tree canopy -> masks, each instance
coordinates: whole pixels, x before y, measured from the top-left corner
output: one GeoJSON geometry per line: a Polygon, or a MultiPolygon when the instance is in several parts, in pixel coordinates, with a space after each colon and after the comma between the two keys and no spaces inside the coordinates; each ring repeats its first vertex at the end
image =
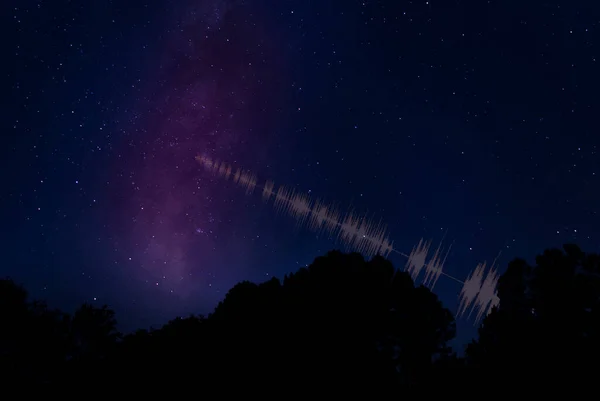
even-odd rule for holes
{"type": "Polygon", "coordinates": [[[498,287],[499,305],[484,320],[479,330],[479,338],[467,347],[467,360],[480,372],[487,372],[481,379],[487,382],[495,380],[507,380],[520,386],[539,387],[550,381],[557,383],[586,383],[596,375],[592,365],[598,360],[600,333],[600,256],[596,254],[586,254],[574,245],[564,245],[563,250],[550,248],[536,258],[536,264],[532,266],[522,259],[514,259],[499,280],[498,287]]]}
{"type": "Polygon", "coordinates": [[[498,283],[499,305],[483,320],[477,339],[467,346],[465,358],[458,357],[448,345],[455,335],[454,316],[427,287],[415,286],[408,274],[397,269],[386,259],[378,256],[367,262],[358,254],[333,251],[317,259],[310,265],[284,277],[257,284],[245,281],[234,285],[210,315],[174,319],[157,329],[140,330],[126,335],[119,333],[114,312],[108,308],[84,304],[71,314],[52,309],[42,302],[29,300],[26,290],[9,279],[0,280],[0,365],[3,371],[2,382],[8,386],[21,385],[63,391],[73,383],[113,394],[119,390],[187,388],[191,386],[211,391],[266,394],[280,388],[296,394],[329,391],[331,395],[352,395],[360,391],[383,395],[395,391],[458,392],[457,382],[472,387],[478,384],[487,389],[502,382],[510,389],[537,388],[551,381],[569,384],[590,382],[596,373],[592,366],[599,355],[600,256],[586,253],[573,245],[565,245],[563,250],[551,249],[538,256],[533,267],[520,258],[512,261],[498,283]]]}

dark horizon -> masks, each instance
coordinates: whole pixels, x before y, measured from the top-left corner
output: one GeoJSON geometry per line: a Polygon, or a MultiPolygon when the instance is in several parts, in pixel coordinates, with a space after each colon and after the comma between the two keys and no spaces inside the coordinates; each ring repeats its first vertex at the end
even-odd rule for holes
{"type": "Polygon", "coordinates": [[[447,395],[453,395],[456,381],[469,380],[473,388],[484,389],[499,382],[508,390],[522,389],[592,389],[594,372],[587,365],[600,355],[598,344],[600,285],[600,254],[586,254],[575,244],[566,244],[560,249],[547,249],[536,258],[535,265],[518,258],[512,261],[498,282],[497,289],[500,302],[484,317],[477,338],[469,343],[464,352],[452,348],[452,341],[456,335],[456,322],[453,315],[427,287],[415,284],[410,274],[396,269],[390,261],[379,256],[367,261],[361,254],[332,251],[317,258],[310,265],[288,275],[281,281],[274,278],[261,284],[242,281],[231,288],[222,302],[207,316],[191,316],[172,319],[161,327],[150,330],[143,328],[129,334],[119,332],[112,308],[84,304],[71,313],[54,310],[27,296],[27,291],[10,280],[0,280],[0,316],[4,329],[0,335],[0,366],[6,367],[5,383],[65,393],[74,381],[87,386],[101,386],[100,392],[108,395],[123,389],[140,391],[140,385],[152,383],[154,390],[202,384],[204,390],[221,388],[224,382],[236,384],[235,393],[249,395],[256,391],[258,382],[279,386],[287,391],[335,391],[338,395],[364,391],[374,398],[422,390],[434,380],[447,395]]]}

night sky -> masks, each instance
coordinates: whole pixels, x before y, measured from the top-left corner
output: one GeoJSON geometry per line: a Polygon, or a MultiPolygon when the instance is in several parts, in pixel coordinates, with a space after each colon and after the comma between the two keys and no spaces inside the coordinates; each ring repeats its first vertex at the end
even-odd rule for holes
{"type": "MultiPolygon", "coordinates": [[[[163,1],[6,0],[2,5],[2,184],[0,208],[3,259],[0,274],[25,285],[32,296],[69,311],[84,302],[115,308],[122,331],[159,325],[176,316],[210,312],[231,286],[242,280],[262,281],[297,270],[332,248],[347,249],[328,235],[316,234],[261,199],[260,190],[247,195],[242,187],[208,172],[194,159],[199,153],[254,172],[262,183],[268,179],[386,224],[395,249],[408,253],[423,238],[450,249],[443,272],[464,281],[479,262],[497,260],[499,274],[514,257],[532,259],[544,249],[573,241],[589,252],[600,252],[600,159],[597,134],[600,9],[594,2],[502,1],[209,0],[163,1]]],[[[447,307],[456,313],[461,284],[442,275],[433,289],[447,307]]],[[[459,344],[476,333],[471,319],[458,319],[459,344]]],[[[391,252],[393,265],[404,268],[407,258],[391,252]]]]}

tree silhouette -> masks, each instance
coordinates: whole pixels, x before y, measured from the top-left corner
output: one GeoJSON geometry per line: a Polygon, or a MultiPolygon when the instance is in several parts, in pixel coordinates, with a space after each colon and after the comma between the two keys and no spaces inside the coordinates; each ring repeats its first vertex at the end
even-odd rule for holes
{"type": "Polygon", "coordinates": [[[76,310],[71,320],[71,329],[72,343],[74,347],[73,354],[76,357],[91,357],[95,359],[100,359],[106,356],[121,335],[117,330],[117,324],[114,311],[110,310],[106,305],[99,308],[89,304],[84,304],[76,310]]]}
{"type": "Polygon", "coordinates": [[[137,332],[124,337],[113,365],[113,381],[120,383],[117,387],[152,385],[156,388],[177,383],[178,387],[191,385],[200,386],[206,391],[249,391],[267,386],[277,386],[295,394],[328,391],[333,395],[364,389],[383,393],[398,385],[416,386],[425,381],[434,371],[433,358],[450,354],[446,343],[454,336],[455,329],[452,315],[429,290],[414,285],[409,275],[395,269],[390,262],[380,257],[367,262],[359,254],[346,254],[335,251],[316,259],[311,265],[285,277],[282,281],[275,279],[259,284],[242,282],[232,287],[224,299],[207,318],[196,316],[174,319],[159,329],[137,332]]]}
{"type": "Polygon", "coordinates": [[[27,291],[21,286],[9,279],[2,279],[0,283],[0,366],[2,366],[2,381],[13,384],[26,382],[30,384],[42,385],[46,386],[52,384],[64,369],[66,360],[68,320],[62,312],[48,309],[45,303],[37,301],[29,302],[27,291]]]}
{"type": "Polygon", "coordinates": [[[71,382],[89,382],[97,379],[96,373],[108,368],[105,362],[110,353],[114,351],[119,334],[116,330],[115,313],[106,307],[98,308],[84,304],[72,316],[55,309],[49,309],[45,303],[40,301],[29,301],[27,291],[9,279],[2,279],[0,283],[0,366],[2,370],[0,382],[14,386],[30,385],[37,389],[56,390],[71,382]]]}
{"type": "MultiPolygon", "coordinates": [[[[82,304],[69,319],[69,349],[68,354],[69,362],[68,379],[75,381],[81,386],[93,386],[103,377],[113,378],[109,371],[114,368],[114,355],[117,351],[118,341],[122,335],[117,331],[117,323],[114,312],[106,306],[98,307],[88,304],[82,304]]],[[[97,388],[96,393],[102,389],[97,388]]],[[[108,385],[104,384],[103,389],[108,385]]]]}
{"type": "Polygon", "coordinates": [[[71,315],[48,308],[44,302],[29,301],[27,291],[10,280],[0,280],[0,351],[1,383],[7,388],[18,385],[25,389],[55,390],[64,395],[75,387],[90,389],[97,396],[128,390],[200,389],[210,392],[249,394],[254,392],[267,395],[280,388],[287,389],[281,396],[298,395],[352,396],[364,391],[376,399],[394,391],[407,395],[416,390],[448,396],[458,391],[461,381],[473,391],[479,385],[482,390],[538,390],[552,384],[553,388],[591,385],[596,374],[593,365],[600,355],[600,256],[584,253],[575,245],[565,245],[563,251],[551,248],[536,258],[535,267],[518,258],[511,262],[497,284],[500,303],[484,320],[477,340],[468,345],[465,359],[458,358],[447,345],[455,334],[454,319],[433,293],[423,287],[416,287],[408,274],[397,270],[381,256],[366,262],[360,255],[332,251],[297,272],[259,284],[244,282],[236,284],[208,317],[194,316],[173,319],[159,329],[141,330],[122,337],[117,330],[114,312],[105,306],[98,308],[85,303],[71,315]]]}
{"type": "Polygon", "coordinates": [[[498,283],[499,306],[485,318],[479,332],[479,339],[467,347],[467,358],[470,365],[481,374],[480,380],[483,385],[492,385],[494,381],[505,381],[521,388],[540,388],[552,381],[555,386],[582,385],[589,382],[595,374],[595,370],[590,368],[598,360],[600,333],[599,305],[600,297],[600,257],[595,254],[585,254],[576,245],[565,245],[562,251],[558,249],[547,250],[536,258],[536,266],[531,266],[521,259],[512,261],[498,283]]]}
{"type": "Polygon", "coordinates": [[[432,367],[433,357],[447,354],[449,349],[445,344],[455,335],[454,320],[450,312],[442,306],[436,296],[424,287],[415,287],[409,275],[395,269],[390,262],[379,256],[367,263],[360,255],[332,252],[316,259],[310,266],[284,278],[283,283],[276,279],[259,285],[246,282],[238,284],[231,290],[209,318],[209,322],[218,326],[220,340],[227,344],[228,353],[226,358],[221,359],[221,368],[225,371],[230,366],[240,366],[243,371],[252,373],[247,379],[259,377],[272,377],[279,381],[302,381],[305,386],[312,382],[317,386],[355,383],[378,387],[400,378],[403,384],[414,384],[424,379],[432,367]]]}

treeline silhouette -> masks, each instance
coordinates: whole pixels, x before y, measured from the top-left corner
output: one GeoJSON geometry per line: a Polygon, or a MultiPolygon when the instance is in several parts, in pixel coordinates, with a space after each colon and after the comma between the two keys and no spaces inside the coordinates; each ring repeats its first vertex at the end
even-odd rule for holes
{"type": "Polygon", "coordinates": [[[410,276],[380,256],[366,262],[361,255],[332,251],[295,273],[260,284],[241,282],[233,287],[210,315],[174,319],[158,329],[142,330],[126,335],[118,332],[114,311],[85,304],[71,314],[52,309],[42,302],[29,300],[26,290],[9,279],[0,280],[0,381],[6,395],[11,388],[17,391],[54,391],[64,395],[77,394],[81,396],[130,394],[140,396],[140,391],[196,391],[196,395],[252,394],[288,398],[295,395],[352,396],[379,398],[417,393],[447,395],[477,394],[481,398],[502,392],[565,388],[594,389],[600,345],[600,255],[584,253],[574,244],[545,251],[532,267],[520,258],[512,261],[498,283],[500,304],[482,322],[478,338],[467,346],[464,357],[458,357],[448,344],[455,336],[455,318],[426,287],[415,286],[410,276]]]}

